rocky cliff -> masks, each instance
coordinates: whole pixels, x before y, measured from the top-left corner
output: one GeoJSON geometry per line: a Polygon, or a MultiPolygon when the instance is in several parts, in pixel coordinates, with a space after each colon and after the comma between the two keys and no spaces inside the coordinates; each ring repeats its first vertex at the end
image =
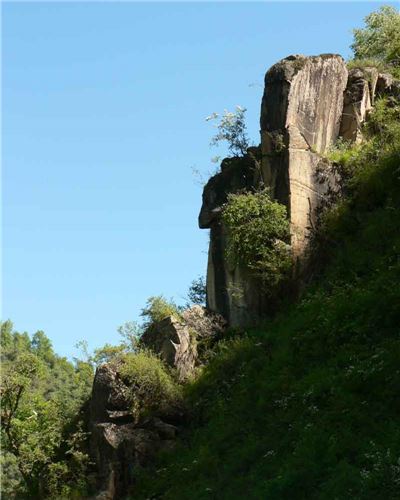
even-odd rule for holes
{"type": "Polygon", "coordinates": [[[338,179],[324,155],[341,136],[344,140],[361,141],[361,126],[373,104],[376,92],[384,93],[394,84],[389,75],[379,74],[375,68],[354,69],[349,72],[342,57],[334,54],[324,54],[319,56],[307,57],[300,55],[289,56],[272,66],[266,73],[260,120],[261,148],[250,148],[245,157],[227,159],[222,162],[221,172],[212,177],[204,188],[202,206],[199,218],[199,227],[210,229],[210,239],[207,274],[207,305],[210,309],[223,315],[232,326],[241,326],[257,322],[270,312],[270,301],[253,275],[240,264],[233,266],[228,262],[226,255],[228,234],[221,221],[221,211],[229,193],[234,193],[268,187],[273,198],[286,206],[290,222],[291,249],[295,273],[307,253],[310,233],[317,225],[316,211],[336,186],[338,179]]]}
{"type": "MultiPolygon", "coordinates": [[[[171,315],[149,325],[141,339],[142,347],[151,351],[173,370],[179,384],[193,377],[200,363],[199,356],[201,343],[218,337],[228,323],[234,326],[250,325],[258,322],[271,311],[272,298],[266,295],[259,279],[240,263],[232,264],[227,257],[229,232],[223,223],[221,215],[229,194],[256,191],[268,187],[273,198],[286,206],[290,224],[290,246],[295,272],[306,258],[311,230],[318,224],[317,211],[331,193],[341,183],[326,157],[327,151],[340,137],[347,141],[360,142],[362,138],[362,126],[378,94],[400,97],[400,83],[387,74],[379,74],[375,68],[351,69],[349,73],[341,56],[328,54],[314,57],[291,56],[275,64],[266,74],[260,121],[261,146],[249,148],[245,156],[223,159],[220,171],[210,179],[204,188],[202,205],[199,217],[199,227],[210,229],[210,238],[207,275],[207,309],[195,306],[175,316],[171,315]]],[[[137,470],[148,466],[160,450],[171,448],[187,416],[181,406],[166,407],[143,418],[132,410],[130,396],[132,382],[123,378],[123,359],[99,366],[96,372],[91,403],[91,440],[92,456],[96,464],[98,499],[121,499],[134,487],[137,470]]]]}

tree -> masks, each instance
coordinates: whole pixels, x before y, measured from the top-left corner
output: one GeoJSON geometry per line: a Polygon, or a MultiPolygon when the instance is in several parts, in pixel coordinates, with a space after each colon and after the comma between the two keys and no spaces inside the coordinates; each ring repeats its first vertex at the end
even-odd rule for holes
{"type": "Polygon", "coordinates": [[[353,29],[354,40],[351,46],[354,53],[355,59],[363,59],[374,58],[392,66],[397,71],[400,67],[400,15],[397,9],[391,6],[381,6],[379,10],[368,15],[365,19],[365,27],[360,29],[353,29]]]}
{"type": "Polygon", "coordinates": [[[52,346],[51,342],[48,338],[43,331],[37,331],[32,338],[31,344],[32,352],[34,353],[41,359],[50,365],[54,363],[55,357],[52,346]]]}
{"type": "Polygon", "coordinates": [[[83,487],[88,459],[82,432],[83,419],[80,410],[89,397],[93,375],[93,369],[89,363],[79,362],[75,366],[65,358],[59,357],[53,352],[50,341],[43,332],[37,332],[31,340],[28,334],[22,334],[13,331],[11,322],[1,323],[2,375],[0,391],[2,400],[1,411],[2,464],[3,474],[3,495],[8,498],[14,498],[20,493],[23,498],[71,498],[71,492],[83,487]]]}
{"type": "Polygon", "coordinates": [[[206,284],[204,276],[199,276],[197,279],[193,280],[188,290],[188,295],[187,293],[188,301],[188,308],[191,304],[205,306],[206,300],[206,284]]]}
{"type": "MultiPolygon", "coordinates": [[[[228,152],[234,156],[240,156],[245,155],[249,146],[249,140],[247,135],[245,119],[246,108],[240,106],[236,106],[236,110],[232,112],[225,110],[219,122],[216,126],[218,130],[217,134],[212,139],[210,145],[213,146],[218,146],[220,142],[226,141],[228,144],[228,152]]],[[[219,114],[214,112],[206,118],[206,121],[210,121],[219,118],[219,114]]]]}

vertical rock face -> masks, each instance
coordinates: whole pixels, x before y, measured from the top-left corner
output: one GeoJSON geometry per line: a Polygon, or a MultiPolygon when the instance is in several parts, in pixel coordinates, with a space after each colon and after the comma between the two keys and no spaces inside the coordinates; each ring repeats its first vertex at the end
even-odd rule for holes
{"type": "Polygon", "coordinates": [[[205,186],[203,193],[203,202],[199,218],[199,228],[210,228],[210,236],[207,275],[207,307],[212,311],[217,312],[227,319],[231,325],[242,325],[252,323],[254,319],[259,317],[265,306],[265,298],[256,282],[245,269],[240,266],[232,266],[226,258],[228,235],[220,216],[223,205],[227,200],[229,194],[252,190],[262,185],[259,157],[259,148],[249,148],[248,154],[241,158],[232,158],[222,161],[221,172],[212,177],[205,186]]]}
{"type": "Polygon", "coordinates": [[[344,97],[344,104],[342,120],[340,130],[340,134],[345,140],[349,140],[353,142],[360,142],[362,139],[361,127],[373,105],[376,85],[378,80],[378,71],[374,68],[367,68],[363,69],[354,69],[349,72],[348,82],[344,97]]]}
{"type": "Polygon", "coordinates": [[[301,256],[306,247],[309,230],[314,224],[314,213],[327,189],[326,183],[320,181],[317,174],[321,161],[320,155],[326,151],[338,138],[343,108],[343,95],[347,82],[347,68],[341,56],[328,54],[314,57],[291,56],[277,63],[267,72],[261,110],[262,171],[265,184],[271,187],[273,196],[279,201],[287,205],[291,224],[291,243],[294,256],[301,256]]]}
{"type": "Polygon", "coordinates": [[[389,97],[400,95],[400,82],[388,74],[379,74],[375,68],[354,68],[349,73],[342,57],[333,53],[308,57],[300,55],[289,56],[271,67],[265,77],[265,88],[262,100],[260,121],[261,135],[261,152],[243,157],[224,160],[221,166],[221,172],[210,179],[204,189],[199,224],[201,228],[210,228],[210,239],[207,278],[207,305],[211,310],[221,314],[234,326],[245,325],[259,321],[266,314],[271,306],[263,294],[262,288],[248,270],[239,265],[231,266],[225,257],[229,234],[222,224],[220,214],[229,193],[254,190],[262,186],[270,188],[272,197],[286,206],[290,220],[290,240],[292,254],[295,262],[304,261],[311,230],[316,227],[318,210],[328,196],[339,192],[340,184],[336,175],[324,155],[339,137],[354,142],[362,141],[362,127],[374,103],[375,95],[389,97]]]}
{"type": "Polygon", "coordinates": [[[348,74],[344,60],[339,56],[330,54],[313,57],[291,56],[277,63],[267,72],[261,110],[261,159],[255,163],[251,156],[234,159],[235,169],[227,160],[223,162],[221,172],[210,179],[203,192],[203,203],[199,219],[200,228],[211,228],[207,276],[207,304],[210,309],[223,315],[231,325],[238,326],[256,322],[268,312],[268,302],[260,286],[248,270],[239,266],[231,267],[225,256],[229,236],[221,222],[220,213],[229,193],[256,189],[261,186],[270,187],[272,196],[287,206],[291,224],[291,244],[294,257],[301,257],[307,247],[307,236],[314,223],[315,211],[328,190],[328,184],[334,182],[334,178],[326,169],[326,163],[321,160],[321,156],[338,138],[343,108],[343,95],[346,87],[348,74]]]}

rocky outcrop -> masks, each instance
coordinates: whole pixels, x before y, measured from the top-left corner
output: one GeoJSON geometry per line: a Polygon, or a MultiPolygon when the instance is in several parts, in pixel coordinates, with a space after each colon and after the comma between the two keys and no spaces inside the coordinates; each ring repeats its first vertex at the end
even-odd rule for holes
{"type": "Polygon", "coordinates": [[[380,97],[391,97],[397,100],[400,99],[400,80],[394,78],[391,74],[387,73],[380,73],[377,78],[376,91],[376,95],[380,97]]]}
{"type": "Polygon", "coordinates": [[[260,154],[260,148],[249,148],[248,153],[242,158],[229,158],[224,160],[221,165],[221,172],[212,177],[205,186],[203,193],[203,201],[199,217],[199,227],[210,229],[210,241],[208,257],[207,280],[207,307],[212,311],[219,313],[233,325],[242,325],[252,323],[254,318],[258,318],[265,307],[266,299],[256,281],[245,268],[231,264],[226,258],[226,253],[228,242],[228,233],[221,220],[221,211],[228,198],[228,194],[257,189],[263,185],[261,173],[260,154]]]}
{"type": "Polygon", "coordinates": [[[141,337],[141,344],[160,355],[161,359],[168,365],[176,369],[180,380],[182,381],[192,376],[194,372],[197,360],[197,354],[196,333],[187,326],[183,320],[173,316],[169,316],[162,320],[149,326],[141,337]]]}
{"type": "Polygon", "coordinates": [[[366,68],[364,69],[352,69],[349,73],[348,81],[344,97],[344,104],[343,113],[340,131],[340,135],[346,140],[354,142],[362,142],[362,133],[361,128],[367,117],[368,113],[372,108],[375,96],[375,91],[378,79],[378,71],[374,68],[366,68]]]}
{"type": "Polygon", "coordinates": [[[96,476],[97,482],[96,486],[99,493],[95,496],[96,500],[110,500],[124,498],[134,485],[137,470],[151,464],[156,454],[161,450],[173,447],[179,424],[184,420],[184,415],[179,408],[170,409],[165,415],[155,416],[137,421],[132,412],[129,396],[129,388],[121,377],[118,362],[112,362],[100,365],[96,371],[93,387],[91,402],[91,454],[97,470],[96,476]]]}
{"type": "MultiPolygon", "coordinates": [[[[132,380],[128,381],[122,374],[125,361],[120,357],[110,362],[99,366],[96,371],[92,392],[90,413],[91,433],[91,454],[97,469],[97,500],[123,498],[134,487],[136,474],[138,470],[151,464],[156,454],[161,450],[169,449],[173,446],[181,425],[185,422],[186,414],[180,401],[169,402],[153,409],[151,415],[144,418],[139,414],[135,414],[132,407],[132,380]]],[[[196,368],[200,363],[197,350],[197,343],[210,340],[223,331],[225,323],[222,317],[211,313],[201,306],[195,306],[184,311],[183,316],[169,316],[150,325],[140,339],[140,346],[157,354],[166,364],[175,369],[180,381],[184,381],[193,376],[196,368]]]]}
{"type": "Polygon", "coordinates": [[[343,95],[346,87],[348,71],[341,56],[328,54],[314,57],[291,56],[275,64],[265,75],[265,88],[261,108],[261,157],[247,154],[243,159],[237,158],[223,161],[220,173],[211,178],[204,189],[202,206],[199,218],[200,228],[210,228],[210,240],[207,275],[207,304],[210,309],[224,315],[231,325],[238,326],[257,322],[268,313],[272,303],[264,294],[262,286],[248,270],[238,265],[231,266],[225,256],[229,235],[221,222],[220,211],[229,193],[254,190],[262,186],[270,188],[272,196],[287,207],[291,225],[291,246],[294,258],[301,258],[306,249],[310,230],[315,224],[317,208],[334,186],[336,180],[322,156],[338,138],[343,109],[343,95]]]}
{"type": "Polygon", "coordinates": [[[96,495],[96,500],[104,499],[111,500],[125,497],[126,493],[135,485],[135,474],[137,470],[150,465],[154,459],[156,453],[163,449],[167,449],[174,445],[174,441],[177,428],[160,420],[154,419],[147,422],[148,428],[138,427],[132,423],[123,424],[109,423],[100,423],[94,426],[92,433],[92,446],[95,451],[93,455],[98,471],[98,485],[101,491],[96,495]]]}
{"type": "Polygon", "coordinates": [[[341,56],[328,54],[314,57],[291,56],[274,65],[265,75],[265,89],[262,101],[261,112],[262,172],[265,184],[271,187],[273,196],[279,201],[287,206],[291,224],[291,243],[293,255],[297,258],[304,254],[310,229],[315,223],[315,211],[328,190],[326,182],[321,182],[317,174],[322,156],[338,137],[343,108],[343,95],[347,82],[347,68],[341,56]]]}

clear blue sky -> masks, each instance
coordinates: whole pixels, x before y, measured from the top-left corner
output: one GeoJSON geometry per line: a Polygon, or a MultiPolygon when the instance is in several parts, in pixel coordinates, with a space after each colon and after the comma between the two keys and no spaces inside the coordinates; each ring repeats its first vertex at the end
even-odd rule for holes
{"type": "Polygon", "coordinates": [[[225,152],[208,148],[213,126],[203,120],[209,113],[240,104],[248,108],[248,128],[253,141],[258,142],[258,122],[264,72],[276,61],[292,53],[314,54],[328,52],[350,56],[351,28],[362,25],[362,18],[381,4],[373,3],[294,3],[3,3],[3,72],[2,76],[3,120],[3,319],[10,318],[19,331],[45,330],[59,354],[74,355],[74,343],[85,338],[91,348],[117,341],[116,327],[125,321],[136,319],[147,298],[160,293],[180,301],[192,279],[205,273],[208,234],[197,228],[197,217],[201,202],[201,187],[194,182],[191,166],[205,172],[213,168],[209,157],[225,152]]]}

